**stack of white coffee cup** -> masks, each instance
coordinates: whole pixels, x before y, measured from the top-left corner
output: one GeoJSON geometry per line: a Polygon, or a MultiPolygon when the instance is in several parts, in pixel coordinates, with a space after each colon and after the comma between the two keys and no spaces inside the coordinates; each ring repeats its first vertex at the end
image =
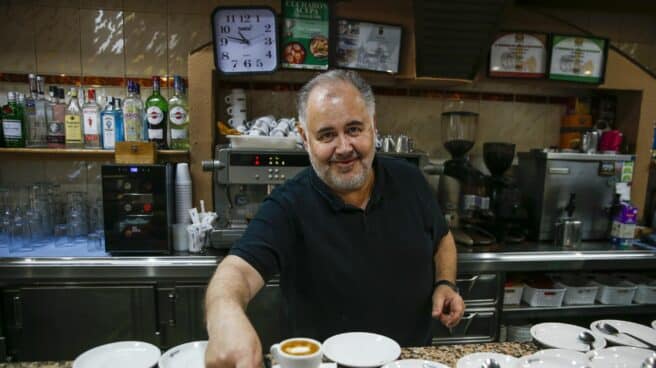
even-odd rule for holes
{"type": "Polygon", "coordinates": [[[225,101],[228,106],[226,111],[230,117],[228,120],[228,124],[235,129],[243,133],[247,130],[246,121],[247,123],[247,117],[246,110],[247,112],[246,95],[244,89],[232,89],[230,93],[225,97],[225,101]]]}

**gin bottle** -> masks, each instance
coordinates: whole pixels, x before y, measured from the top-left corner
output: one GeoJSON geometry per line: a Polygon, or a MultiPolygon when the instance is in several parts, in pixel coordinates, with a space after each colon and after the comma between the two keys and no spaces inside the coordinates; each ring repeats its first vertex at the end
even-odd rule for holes
{"type": "Polygon", "coordinates": [[[101,112],[102,132],[103,140],[102,138],[103,149],[111,150],[115,149],[115,143],[118,142],[123,141],[122,114],[120,113],[119,100],[109,96],[106,102],[105,109],[101,112]]]}
{"type": "Polygon", "coordinates": [[[172,149],[189,150],[189,125],[188,106],[187,99],[185,95],[184,83],[180,76],[174,76],[174,86],[175,94],[169,101],[169,134],[170,148],[172,149]]]}
{"type": "Polygon", "coordinates": [[[137,92],[137,84],[129,79],[128,84],[128,95],[123,104],[123,117],[125,133],[125,141],[143,141],[143,122],[144,106],[137,92]]]}
{"type": "Polygon", "coordinates": [[[77,89],[74,87],[70,89],[70,94],[71,98],[66,110],[65,121],[65,142],[66,148],[83,148],[84,146],[81,121],[82,119],[82,110],[79,104],[77,96],[77,89]]]}
{"type": "Polygon", "coordinates": [[[36,78],[36,74],[29,74],[28,78],[30,91],[29,95],[25,97],[23,111],[24,117],[25,133],[26,135],[25,140],[26,146],[33,146],[32,134],[36,131],[36,118],[37,120],[36,111],[36,102],[38,94],[36,78]]]}
{"type": "Polygon", "coordinates": [[[8,92],[8,104],[2,107],[2,131],[3,131],[5,147],[25,147],[25,143],[26,131],[22,112],[16,101],[16,92],[8,92]]]}
{"type": "Polygon", "coordinates": [[[153,76],[153,94],[147,98],[145,105],[146,109],[146,116],[148,140],[156,143],[158,149],[167,149],[167,127],[168,105],[167,101],[160,93],[160,76],[153,76]]]}
{"type": "Polygon", "coordinates": [[[27,147],[45,147],[47,144],[47,114],[48,102],[45,98],[44,91],[44,78],[40,76],[36,76],[37,90],[37,94],[34,100],[34,107],[35,117],[31,125],[28,125],[28,129],[29,135],[27,143],[27,147]]]}
{"type": "Polygon", "coordinates": [[[97,149],[101,148],[100,135],[100,108],[96,101],[95,89],[88,89],[87,94],[87,101],[83,108],[83,122],[84,140],[85,148],[97,149]]]}
{"type": "Polygon", "coordinates": [[[64,123],[66,106],[59,100],[61,95],[63,100],[63,90],[55,86],[50,86],[50,93],[51,99],[47,113],[48,127],[47,142],[48,148],[65,148],[65,130],[64,123]]]}

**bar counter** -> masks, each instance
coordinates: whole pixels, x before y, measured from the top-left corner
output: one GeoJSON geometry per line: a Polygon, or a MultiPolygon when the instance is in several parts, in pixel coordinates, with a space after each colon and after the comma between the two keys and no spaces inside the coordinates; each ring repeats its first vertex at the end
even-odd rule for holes
{"type": "MultiPolygon", "coordinates": [[[[457,360],[466,355],[477,352],[496,352],[518,357],[529,355],[540,349],[533,343],[523,343],[507,342],[505,343],[467,344],[461,345],[446,345],[431,347],[421,347],[403,348],[400,359],[424,359],[439,362],[450,366],[455,367],[457,360]]],[[[28,362],[0,364],[0,368],[68,368],[72,367],[72,362],[68,361],[66,362],[28,362]]]]}
{"type": "MultiPolygon", "coordinates": [[[[221,260],[225,257],[226,251],[210,249],[206,253],[199,255],[184,253],[167,256],[116,256],[94,257],[38,257],[0,258],[0,283],[45,279],[49,281],[66,280],[96,280],[106,278],[117,280],[147,280],[151,279],[208,280],[221,260]]],[[[458,246],[458,271],[462,273],[541,271],[548,272],[594,270],[643,270],[656,269],[656,251],[634,247],[618,248],[611,244],[602,242],[585,242],[579,247],[568,249],[556,247],[549,243],[527,243],[522,244],[473,247],[458,246]]]]}

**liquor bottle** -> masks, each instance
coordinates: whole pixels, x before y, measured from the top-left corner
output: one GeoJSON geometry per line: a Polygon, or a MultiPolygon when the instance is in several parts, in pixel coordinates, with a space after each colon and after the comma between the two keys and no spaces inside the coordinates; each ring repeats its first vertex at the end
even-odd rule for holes
{"type": "Polygon", "coordinates": [[[40,76],[36,76],[36,82],[37,92],[35,96],[33,96],[34,100],[34,112],[35,116],[30,125],[28,125],[28,138],[26,144],[29,147],[43,147],[47,146],[47,130],[48,132],[47,111],[48,102],[45,98],[44,91],[44,78],[40,76]]]}
{"type": "MultiPolygon", "coordinates": [[[[2,126],[2,117],[3,115],[2,110],[4,109],[0,108],[0,147],[5,147],[4,134],[2,126]]],[[[2,214],[3,213],[0,213],[0,217],[2,214]]]]}
{"type": "Polygon", "coordinates": [[[102,142],[102,149],[115,149],[116,135],[116,125],[114,113],[114,100],[112,96],[108,96],[106,102],[105,107],[101,113],[102,133],[103,137],[102,142]]]}
{"type": "Polygon", "coordinates": [[[95,89],[90,88],[87,92],[87,101],[83,108],[83,118],[84,124],[83,128],[84,134],[84,142],[85,148],[97,149],[101,148],[100,136],[100,108],[96,101],[95,89]]]}
{"type": "Polygon", "coordinates": [[[125,126],[123,118],[124,115],[122,107],[124,101],[119,98],[114,98],[114,103],[115,128],[116,129],[115,140],[117,142],[121,142],[125,141],[125,126]]]}
{"type": "Polygon", "coordinates": [[[36,112],[36,101],[38,94],[36,78],[36,74],[29,74],[28,79],[30,92],[25,98],[24,106],[23,111],[24,121],[26,136],[26,146],[32,146],[32,141],[31,137],[35,129],[33,128],[37,125],[36,120],[37,119],[36,112]]]}
{"type": "Polygon", "coordinates": [[[2,128],[4,137],[5,147],[25,147],[26,130],[25,127],[23,114],[16,101],[16,92],[8,92],[8,104],[2,107],[2,128]]]}
{"type": "MultiPolygon", "coordinates": [[[[51,97],[47,112],[48,127],[47,142],[47,146],[51,148],[65,148],[65,129],[64,125],[65,111],[65,105],[59,101],[60,89],[55,86],[51,86],[49,93],[51,97]]],[[[62,92],[63,97],[63,89],[62,92]]]]}
{"type": "Polygon", "coordinates": [[[71,99],[66,109],[65,120],[65,142],[66,148],[83,148],[84,145],[81,122],[82,118],[82,113],[77,96],[77,88],[73,87],[70,90],[71,99]]]}
{"type": "Polygon", "coordinates": [[[168,109],[168,102],[160,93],[160,76],[153,76],[153,94],[145,101],[148,140],[156,143],[158,149],[167,149],[167,131],[168,109]]]}
{"type": "Polygon", "coordinates": [[[174,76],[174,86],[175,94],[169,101],[169,135],[169,147],[173,149],[189,150],[189,126],[188,105],[185,93],[184,84],[182,78],[179,76],[174,76]]]}
{"type": "Polygon", "coordinates": [[[128,95],[123,103],[123,117],[125,133],[125,141],[143,141],[143,121],[144,105],[137,93],[137,86],[134,81],[128,80],[128,95]]]}

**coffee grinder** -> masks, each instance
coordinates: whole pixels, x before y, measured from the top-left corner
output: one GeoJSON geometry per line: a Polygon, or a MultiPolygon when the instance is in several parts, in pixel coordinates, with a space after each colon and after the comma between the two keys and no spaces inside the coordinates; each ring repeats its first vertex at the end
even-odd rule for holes
{"type": "Polygon", "coordinates": [[[456,242],[467,245],[483,245],[495,243],[494,236],[479,226],[480,218],[489,218],[489,198],[486,194],[485,181],[484,175],[480,171],[473,167],[467,158],[467,154],[473,146],[478,122],[478,113],[462,111],[453,111],[441,113],[441,130],[444,147],[448,150],[452,158],[445,162],[443,173],[440,177],[438,195],[438,199],[456,242]]]}
{"type": "Polygon", "coordinates": [[[491,175],[486,178],[486,187],[490,197],[490,207],[494,216],[484,227],[494,234],[498,240],[507,243],[515,243],[522,242],[525,238],[525,226],[527,219],[527,213],[521,203],[521,193],[517,184],[511,177],[504,175],[511,166],[515,155],[515,145],[511,143],[495,142],[486,142],[483,146],[483,156],[485,164],[491,175]]]}

